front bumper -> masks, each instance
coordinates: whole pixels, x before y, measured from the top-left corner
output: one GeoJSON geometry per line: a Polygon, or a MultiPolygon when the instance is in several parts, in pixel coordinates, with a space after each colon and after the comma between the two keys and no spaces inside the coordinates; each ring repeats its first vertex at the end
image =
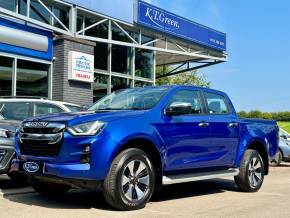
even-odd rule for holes
{"type": "Polygon", "coordinates": [[[17,159],[13,159],[11,166],[11,172],[17,171],[16,172],[25,174],[28,177],[35,178],[42,181],[47,182],[63,184],[79,188],[94,189],[94,190],[98,189],[100,190],[102,186],[102,181],[91,180],[84,177],[80,177],[80,174],[85,174],[89,169],[89,164],[77,164],[57,165],[53,164],[43,163],[43,168],[41,172],[33,173],[29,173],[23,170],[23,167],[20,167],[26,162],[17,159]]]}
{"type": "Polygon", "coordinates": [[[4,139],[0,138],[0,174],[4,174],[8,173],[10,169],[10,165],[12,160],[15,155],[15,151],[14,140],[10,139],[4,139]]]}
{"type": "Polygon", "coordinates": [[[85,180],[90,180],[91,178],[91,171],[90,164],[87,163],[83,164],[77,163],[79,164],[56,164],[48,163],[37,161],[28,161],[30,160],[25,161],[17,159],[13,159],[11,166],[11,171],[16,171],[25,173],[29,176],[55,177],[62,178],[70,179],[85,180]],[[26,162],[33,162],[38,164],[42,166],[41,172],[35,173],[29,173],[24,170],[22,166],[26,162]]]}

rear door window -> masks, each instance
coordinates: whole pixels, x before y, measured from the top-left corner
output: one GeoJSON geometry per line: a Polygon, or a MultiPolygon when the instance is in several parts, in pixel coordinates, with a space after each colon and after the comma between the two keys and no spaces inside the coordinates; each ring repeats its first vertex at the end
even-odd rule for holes
{"type": "Polygon", "coordinates": [[[224,96],[217,94],[208,92],[204,92],[204,94],[207,106],[210,114],[229,114],[230,112],[230,108],[229,110],[228,104],[224,96]]]}
{"type": "Polygon", "coordinates": [[[55,105],[43,103],[35,103],[35,114],[36,116],[46,114],[57,113],[61,113],[65,111],[61,108],[55,105]]]}
{"type": "Polygon", "coordinates": [[[31,103],[27,102],[4,102],[0,103],[0,115],[3,119],[8,120],[17,120],[21,121],[31,116],[32,116],[31,109],[31,103]]]}

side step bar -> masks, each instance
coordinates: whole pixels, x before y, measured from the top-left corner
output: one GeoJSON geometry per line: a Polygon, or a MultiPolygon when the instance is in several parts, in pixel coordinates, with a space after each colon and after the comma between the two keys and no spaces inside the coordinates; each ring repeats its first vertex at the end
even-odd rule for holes
{"type": "Polygon", "coordinates": [[[163,177],[162,181],[163,185],[168,185],[173,184],[190,182],[195,181],[205,180],[219,178],[227,177],[236,176],[239,174],[239,169],[235,169],[237,168],[233,169],[219,171],[207,172],[201,173],[185,174],[181,175],[163,176],[163,177]]]}

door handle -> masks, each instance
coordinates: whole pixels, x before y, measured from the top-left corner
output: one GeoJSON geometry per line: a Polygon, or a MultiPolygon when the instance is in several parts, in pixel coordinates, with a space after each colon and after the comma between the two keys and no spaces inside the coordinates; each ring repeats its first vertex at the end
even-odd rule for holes
{"type": "Polygon", "coordinates": [[[198,124],[198,126],[204,128],[209,127],[209,123],[206,122],[202,122],[198,124]]]}
{"type": "Polygon", "coordinates": [[[234,128],[238,126],[238,123],[234,122],[233,123],[229,123],[229,127],[234,128]]]}

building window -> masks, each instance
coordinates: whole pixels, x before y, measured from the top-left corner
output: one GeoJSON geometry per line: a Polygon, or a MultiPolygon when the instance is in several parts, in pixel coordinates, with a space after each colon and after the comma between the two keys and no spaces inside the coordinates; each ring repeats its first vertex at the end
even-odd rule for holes
{"type": "MultiPolygon", "coordinates": [[[[107,39],[108,37],[108,24],[105,22],[104,22],[86,31],[85,35],[93,37],[102,38],[107,39]]],[[[101,20],[85,18],[85,26],[88,27],[96,23],[101,20]]]]}
{"type": "Polygon", "coordinates": [[[122,89],[130,88],[132,83],[132,80],[124,78],[114,77],[112,77],[111,88],[112,93],[114,91],[116,91],[122,89]]]}
{"type": "Polygon", "coordinates": [[[140,81],[135,81],[134,85],[135,83],[135,85],[133,86],[138,87],[153,86],[153,83],[140,81]]]}
{"type": "Polygon", "coordinates": [[[48,97],[48,77],[49,65],[38,63],[21,60],[17,60],[17,88],[16,92],[18,96],[35,96],[48,97]]]}
{"type": "Polygon", "coordinates": [[[13,63],[13,59],[5,57],[1,57],[0,55],[0,96],[11,96],[12,94],[12,81],[13,63]]]}
{"type": "MultiPolygon", "coordinates": [[[[51,20],[51,15],[49,13],[39,2],[35,0],[31,0],[30,5],[30,18],[40,21],[47,24],[51,24],[52,18],[51,20]]],[[[48,6],[48,7],[51,11],[51,7],[48,6]]]]}
{"type": "Polygon", "coordinates": [[[0,7],[1,7],[8,10],[13,11],[15,12],[16,10],[16,0],[0,0],[0,7]]]}
{"type": "Polygon", "coordinates": [[[26,16],[27,14],[27,0],[18,0],[18,9],[19,11],[18,12],[22,15],[26,16]]]}
{"type": "Polygon", "coordinates": [[[132,48],[123,46],[113,45],[112,46],[112,71],[115,72],[125,74],[131,74],[131,62],[132,52],[132,48]]]}
{"type": "MultiPolygon", "coordinates": [[[[84,30],[84,17],[83,16],[78,14],[77,19],[77,32],[82,30],[83,28],[84,30]]],[[[82,33],[81,33],[82,35],[84,34],[82,33]]]]}
{"type": "Polygon", "coordinates": [[[135,64],[135,75],[139,77],[148,78],[146,79],[151,79],[153,78],[154,64],[154,52],[152,51],[140,49],[136,49],[135,64]]]}
{"type": "MultiPolygon", "coordinates": [[[[112,26],[112,39],[116,41],[131,42],[133,41],[120,29],[118,27],[112,26]]],[[[130,33],[129,31],[128,34],[132,35],[131,31],[130,33]]]]}
{"type": "Polygon", "coordinates": [[[94,48],[95,64],[95,68],[107,71],[108,69],[108,44],[104,43],[96,43],[96,46],[94,48]]]}
{"type": "Polygon", "coordinates": [[[105,75],[97,74],[95,76],[95,80],[93,86],[94,102],[100,99],[106,95],[107,95],[108,85],[108,80],[109,76],[105,75]]]}
{"type": "MultiPolygon", "coordinates": [[[[68,28],[69,26],[69,9],[63,9],[55,7],[54,6],[53,11],[55,16],[68,28]]],[[[54,17],[53,19],[53,25],[58,28],[63,29],[63,27],[54,17]]]]}

